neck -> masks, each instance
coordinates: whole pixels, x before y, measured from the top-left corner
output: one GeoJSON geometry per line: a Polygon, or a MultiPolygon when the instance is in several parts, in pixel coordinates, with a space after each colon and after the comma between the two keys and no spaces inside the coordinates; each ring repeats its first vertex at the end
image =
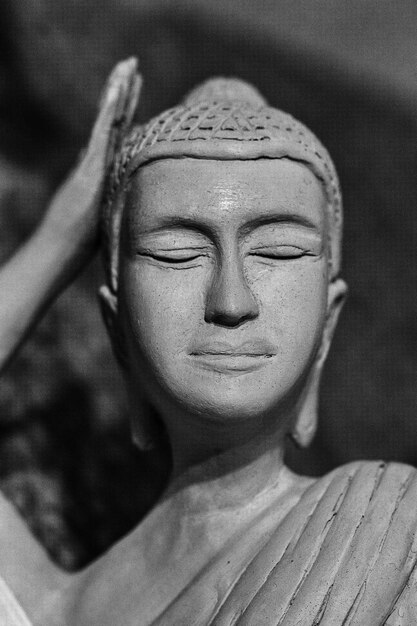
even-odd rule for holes
{"type": "Polygon", "coordinates": [[[215,509],[236,506],[252,499],[276,483],[283,467],[284,436],[282,432],[275,430],[256,432],[253,425],[240,423],[231,427],[209,423],[199,424],[198,428],[187,424],[188,420],[170,420],[178,426],[169,430],[173,459],[173,471],[164,498],[190,487],[202,506],[215,509]],[[179,422],[183,428],[178,428],[179,422]]]}

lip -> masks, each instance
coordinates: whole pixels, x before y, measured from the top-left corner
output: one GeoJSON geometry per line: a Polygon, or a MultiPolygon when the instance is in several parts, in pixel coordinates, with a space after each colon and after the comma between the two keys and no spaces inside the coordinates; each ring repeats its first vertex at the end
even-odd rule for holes
{"type": "Polygon", "coordinates": [[[193,348],[190,354],[194,356],[210,355],[225,356],[259,356],[270,357],[275,355],[275,348],[264,340],[254,339],[235,345],[228,342],[220,341],[210,341],[200,344],[193,348]]]}
{"type": "Polygon", "coordinates": [[[207,369],[214,370],[221,373],[228,372],[248,372],[259,368],[269,359],[275,355],[275,349],[269,344],[261,340],[254,340],[235,345],[226,342],[212,341],[200,344],[194,348],[189,354],[196,359],[200,365],[207,369]]]}

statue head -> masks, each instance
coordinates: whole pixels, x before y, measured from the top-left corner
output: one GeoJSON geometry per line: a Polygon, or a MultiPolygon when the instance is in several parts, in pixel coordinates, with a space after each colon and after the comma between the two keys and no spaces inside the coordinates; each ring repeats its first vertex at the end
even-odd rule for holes
{"type": "Polygon", "coordinates": [[[330,155],[310,131],[288,114],[268,106],[256,89],[236,79],[213,79],[194,90],[182,104],[159,115],[144,126],[133,127],[124,140],[114,164],[103,212],[104,245],[107,285],[101,289],[105,317],[116,353],[139,400],[134,417],[135,440],[142,449],[157,444],[156,412],[168,421],[180,411],[198,424],[211,423],[231,424],[252,422],[268,429],[274,421],[301,446],[309,445],[316,429],[319,380],[347,287],[340,278],[342,215],[340,187],[330,155]]]}

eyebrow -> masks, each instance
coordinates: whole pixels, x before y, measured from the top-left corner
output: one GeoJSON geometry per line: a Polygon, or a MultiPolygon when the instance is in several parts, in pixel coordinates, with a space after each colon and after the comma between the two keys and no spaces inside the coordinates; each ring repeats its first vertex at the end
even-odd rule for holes
{"type": "Polygon", "coordinates": [[[294,213],[286,214],[278,213],[280,214],[276,214],[265,216],[261,216],[249,221],[240,228],[240,233],[244,235],[253,231],[262,226],[272,224],[294,225],[303,227],[314,232],[321,236],[321,232],[319,226],[307,218],[299,214],[294,213]]]}
{"type": "Polygon", "coordinates": [[[166,216],[158,218],[158,224],[144,230],[139,234],[152,234],[165,229],[172,229],[180,227],[197,232],[201,233],[212,238],[213,233],[211,228],[200,221],[195,219],[181,216],[166,216]]]}
{"type": "MultiPolygon", "coordinates": [[[[296,213],[290,214],[279,214],[261,216],[247,222],[239,228],[239,235],[246,235],[254,231],[259,227],[270,224],[296,225],[307,229],[318,235],[322,235],[320,229],[317,224],[305,217],[296,213]]],[[[185,228],[204,235],[210,238],[215,238],[217,233],[208,225],[191,217],[177,216],[165,216],[158,218],[158,224],[142,231],[138,234],[143,235],[152,234],[165,229],[185,228]]]]}

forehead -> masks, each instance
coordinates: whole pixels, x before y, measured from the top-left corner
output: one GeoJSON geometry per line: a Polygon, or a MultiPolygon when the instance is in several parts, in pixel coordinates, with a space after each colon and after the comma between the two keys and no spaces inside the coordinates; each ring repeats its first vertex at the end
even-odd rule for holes
{"type": "Polygon", "coordinates": [[[272,217],[293,218],[300,221],[310,222],[320,230],[324,227],[326,200],[322,184],[308,167],[298,162],[286,158],[278,159],[235,160],[226,161],[189,158],[176,159],[165,159],[153,162],[139,169],[132,181],[128,196],[129,224],[148,228],[158,227],[161,221],[179,216],[201,221],[215,227],[224,223],[235,223],[238,227],[248,221],[272,217]]]}

